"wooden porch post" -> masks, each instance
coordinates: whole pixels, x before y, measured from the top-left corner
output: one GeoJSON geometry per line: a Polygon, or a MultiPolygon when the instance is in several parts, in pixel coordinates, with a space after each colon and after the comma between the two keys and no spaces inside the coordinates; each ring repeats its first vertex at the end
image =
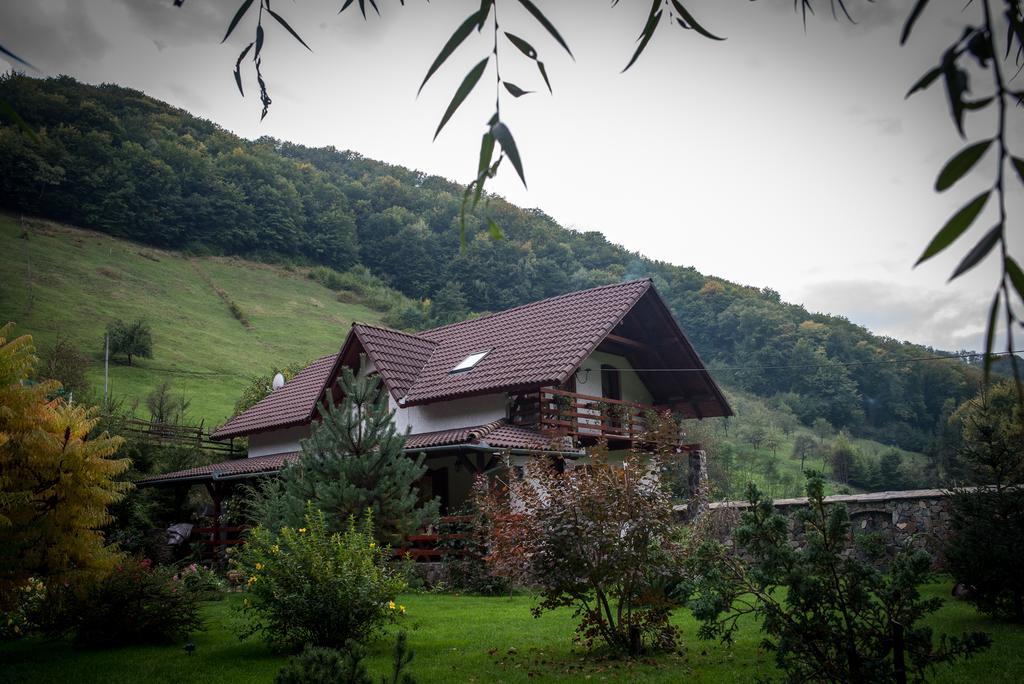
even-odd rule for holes
{"type": "Polygon", "coordinates": [[[216,483],[207,483],[206,488],[211,498],[213,506],[213,548],[214,562],[218,564],[223,563],[226,556],[225,546],[223,543],[223,535],[221,523],[222,507],[222,501],[225,493],[225,489],[216,483]]]}

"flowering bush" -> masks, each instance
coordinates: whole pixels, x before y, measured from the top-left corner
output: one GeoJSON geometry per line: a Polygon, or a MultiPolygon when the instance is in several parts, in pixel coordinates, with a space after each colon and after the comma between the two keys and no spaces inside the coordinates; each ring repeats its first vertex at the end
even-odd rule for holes
{"type": "Polygon", "coordinates": [[[30,577],[17,596],[13,610],[6,612],[0,612],[0,641],[17,639],[26,636],[37,629],[41,610],[44,604],[46,596],[46,589],[44,584],[41,580],[30,577]]]}
{"type": "Polygon", "coordinates": [[[308,505],[304,527],[283,527],[277,534],[260,526],[252,532],[248,543],[235,562],[247,577],[243,610],[250,622],[242,637],[260,632],[271,645],[295,651],[305,645],[340,647],[348,640],[363,641],[384,625],[405,612],[405,607],[395,603],[395,596],[407,587],[399,570],[388,563],[390,549],[377,546],[373,536],[373,520],[369,512],[358,522],[350,517],[347,529],[340,533],[329,533],[323,512],[308,505]]]}
{"type": "Polygon", "coordinates": [[[118,565],[104,578],[81,593],[68,592],[53,603],[60,604],[59,612],[47,628],[56,633],[72,632],[77,643],[95,647],[105,647],[144,643],[163,643],[181,640],[193,631],[203,629],[198,610],[199,597],[175,576],[172,569],[152,565],[148,559],[131,559],[118,565]]]}
{"type": "Polygon", "coordinates": [[[600,639],[611,649],[636,655],[646,649],[672,650],[678,644],[679,630],[668,622],[672,610],[678,605],[675,588],[683,578],[677,575],[682,552],[673,540],[674,526],[668,494],[638,453],[630,455],[621,467],[608,463],[600,447],[591,452],[591,464],[561,473],[548,462],[536,458],[527,465],[525,476],[511,476],[506,497],[493,491],[481,498],[480,506],[493,522],[489,561],[493,569],[514,583],[535,586],[541,598],[533,614],[562,607],[575,607],[578,620],[577,639],[589,648],[600,639]]]}

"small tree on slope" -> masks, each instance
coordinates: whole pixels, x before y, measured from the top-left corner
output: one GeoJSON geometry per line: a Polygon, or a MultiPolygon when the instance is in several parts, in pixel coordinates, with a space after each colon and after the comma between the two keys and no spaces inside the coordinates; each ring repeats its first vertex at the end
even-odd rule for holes
{"type": "Polygon", "coordinates": [[[416,483],[427,471],[422,454],[414,458],[403,453],[405,437],[396,430],[379,377],[355,378],[351,370],[345,367],[337,385],[344,399],[336,406],[325,402],[321,410],[323,421],[314,426],[311,437],[301,442],[302,452],[299,460],[282,471],[279,481],[266,484],[255,498],[254,516],[268,529],[275,530],[283,526],[301,527],[307,501],[325,512],[331,531],[341,531],[351,515],[360,519],[368,508],[372,511],[375,535],[380,543],[395,544],[438,515],[438,501],[420,502],[416,483]]]}

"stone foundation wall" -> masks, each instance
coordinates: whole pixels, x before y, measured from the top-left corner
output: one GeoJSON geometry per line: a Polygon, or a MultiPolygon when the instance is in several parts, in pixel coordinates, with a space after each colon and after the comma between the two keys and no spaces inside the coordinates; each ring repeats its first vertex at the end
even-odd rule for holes
{"type": "MultiPolygon", "coordinates": [[[[951,504],[948,493],[943,490],[928,489],[920,490],[895,491],[855,495],[838,495],[825,498],[826,505],[845,504],[849,510],[853,533],[880,533],[894,551],[908,544],[925,550],[931,554],[937,569],[943,566],[943,550],[949,535],[951,516],[951,504]]],[[[749,504],[742,502],[716,502],[708,505],[707,513],[711,518],[713,532],[722,539],[728,538],[741,513],[749,504]]],[[[775,500],[774,505],[785,516],[808,503],[806,498],[775,500]]],[[[802,532],[794,529],[793,540],[798,547],[802,544],[802,532]]],[[[682,520],[686,518],[686,506],[676,508],[682,520]]]]}

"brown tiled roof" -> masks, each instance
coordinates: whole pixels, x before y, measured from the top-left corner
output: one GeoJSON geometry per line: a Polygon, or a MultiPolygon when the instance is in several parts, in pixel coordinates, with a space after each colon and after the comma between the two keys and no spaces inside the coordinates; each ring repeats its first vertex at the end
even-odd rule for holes
{"type": "MultiPolygon", "coordinates": [[[[497,449],[553,450],[551,442],[537,431],[508,424],[503,418],[484,425],[414,434],[406,438],[405,451],[410,452],[429,447],[471,445],[497,449]]],[[[298,459],[299,451],[258,457],[235,459],[216,464],[191,468],[147,477],[136,482],[141,485],[153,485],[192,481],[199,482],[211,480],[238,478],[274,473],[282,469],[285,465],[298,459]]]]}
{"type": "Polygon", "coordinates": [[[380,327],[357,323],[353,325],[353,332],[358,338],[395,399],[401,399],[413,385],[422,368],[436,347],[438,343],[414,335],[380,327]]]}
{"type": "Polygon", "coordinates": [[[213,480],[238,476],[266,474],[277,472],[286,464],[298,459],[299,451],[256,457],[235,459],[216,464],[196,467],[147,477],[137,481],[138,484],[158,484],[164,482],[193,480],[198,481],[213,480]]]}
{"type": "Polygon", "coordinates": [[[651,286],[649,278],[575,292],[543,300],[486,316],[425,331],[417,335],[437,344],[405,398],[405,405],[411,405],[514,388],[561,383],[584,360],[651,286]],[[470,372],[450,373],[453,368],[472,353],[491,350],[470,372]]]}
{"type": "MultiPolygon", "coordinates": [[[[482,317],[429,330],[413,335],[371,325],[354,324],[339,354],[323,357],[249,410],[225,424],[211,436],[217,439],[308,423],[313,419],[316,405],[340,363],[352,363],[355,352],[362,348],[373,362],[392,395],[403,407],[483,394],[563,383],[652,287],[650,279],[642,279],[565,294],[482,317]],[[452,369],[469,355],[487,350],[488,354],[468,372],[452,373],[452,369]]],[[[711,377],[703,373],[711,393],[701,415],[728,415],[731,411],[711,377]]],[[[674,333],[693,356],[684,362],[701,364],[673,319],[674,333]]],[[[652,295],[671,321],[671,315],[656,294],[652,295]]]]}
{"type": "Polygon", "coordinates": [[[231,419],[210,435],[212,439],[221,439],[255,433],[272,428],[276,429],[308,423],[311,419],[315,406],[335,366],[338,354],[331,354],[318,359],[287,382],[284,386],[270,394],[245,412],[231,419]]]}

